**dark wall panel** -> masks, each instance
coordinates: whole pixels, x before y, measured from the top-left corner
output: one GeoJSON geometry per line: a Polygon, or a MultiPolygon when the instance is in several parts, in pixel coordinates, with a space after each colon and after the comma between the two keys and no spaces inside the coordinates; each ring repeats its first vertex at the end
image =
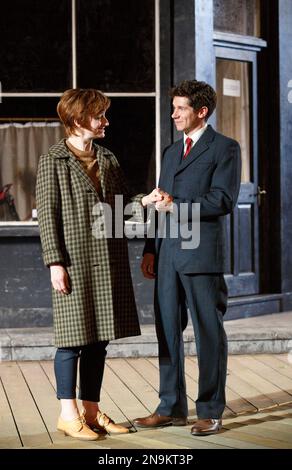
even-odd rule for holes
{"type": "Polygon", "coordinates": [[[121,1],[109,0],[78,0],[77,5],[78,28],[77,41],[77,52],[78,82],[81,87],[88,87],[99,88],[105,91],[120,92],[150,92],[155,90],[155,71],[154,0],[125,0],[121,1]]]}
{"type": "Polygon", "coordinates": [[[59,120],[56,109],[59,98],[57,97],[4,97],[0,106],[0,118],[7,118],[8,123],[11,118],[14,118],[17,122],[17,118],[25,118],[29,121],[31,117],[32,118],[53,118],[59,120]]]}
{"type": "MultiPolygon", "coordinates": [[[[41,246],[39,236],[32,236],[32,232],[38,233],[38,228],[21,227],[15,229],[15,236],[2,236],[10,231],[3,228],[0,232],[0,328],[19,327],[48,326],[52,325],[52,311],[50,273],[48,268],[43,265],[41,246]]],[[[129,241],[129,258],[134,289],[138,312],[141,323],[153,323],[153,292],[154,282],[144,279],[140,269],[144,240],[135,239],[129,241]]]]}
{"type": "Polygon", "coordinates": [[[106,138],[96,142],[114,152],[125,174],[127,180],[131,188],[135,193],[148,192],[155,187],[155,102],[154,98],[113,98],[111,106],[107,113],[110,125],[106,130],[106,138]]]}
{"type": "Polygon", "coordinates": [[[71,79],[71,0],[52,0],[48,1],[30,0],[11,0],[7,2],[1,2],[0,29],[0,77],[3,92],[46,92],[61,91],[66,88],[70,87],[71,79]]]}

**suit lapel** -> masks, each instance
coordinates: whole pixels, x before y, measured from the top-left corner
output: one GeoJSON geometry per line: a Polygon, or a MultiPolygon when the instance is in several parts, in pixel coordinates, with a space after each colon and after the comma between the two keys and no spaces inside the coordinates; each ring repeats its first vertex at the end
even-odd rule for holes
{"type": "Polygon", "coordinates": [[[189,154],[185,159],[181,160],[180,160],[179,164],[176,169],[176,173],[175,174],[182,171],[192,163],[203,153],[207,150],[208,150],[210,142],[214,139],[215,132],[213,129],[209,124],[206,130],[198,141],[193,147],[189,154]]]}

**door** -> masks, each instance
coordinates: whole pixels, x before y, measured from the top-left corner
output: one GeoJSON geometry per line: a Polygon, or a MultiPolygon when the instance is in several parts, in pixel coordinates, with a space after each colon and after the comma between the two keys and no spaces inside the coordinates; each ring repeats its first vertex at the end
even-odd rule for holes
{"type": "Polygon", "coordinates": [[[258,218],[260,199],[258,184],[258,142],[257,119],[257,75],[256,52],[243,50],[239,50],[223,47],[216,47],[216,82],[217,96],[216,127],[218,131],[237,140],[240,144],[242,155],[242,169],[240,193],[234,213],[227,217],[227,238],[228,266],[225,276],[230,296],[250,295],[259,293],[259,222],[258,218]]]}

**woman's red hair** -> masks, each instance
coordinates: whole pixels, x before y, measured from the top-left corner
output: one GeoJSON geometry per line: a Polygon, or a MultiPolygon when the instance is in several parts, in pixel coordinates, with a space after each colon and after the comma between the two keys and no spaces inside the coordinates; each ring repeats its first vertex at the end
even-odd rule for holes
{"type": "Polygon", "coordinates": [[[77,129],[76,122],[83,128],[91,130],[90,123],[90,119],[98,116],[101,112],[105,112],[110,106],[110,99],[100,91],[95,89],[82,89],[79,88],[75,89],[68,89],[63,93],[57,106],[57,111],[61,121],[63,122],[67,135],[75,134],[77,129]]]}

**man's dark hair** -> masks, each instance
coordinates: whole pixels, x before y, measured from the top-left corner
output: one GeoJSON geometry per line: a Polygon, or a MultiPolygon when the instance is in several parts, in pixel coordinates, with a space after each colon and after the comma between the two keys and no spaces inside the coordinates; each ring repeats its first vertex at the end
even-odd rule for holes
{"type": "Polygon", "coordinates": [[[211,116],[216,106],[217,98],[215,90],[208,84],[204,82],[195,80],[184,80],[178,85],[174,87],[170,90],[169,95],[173,98],[176,96],[184,97],[188,98],[190,106],[192,106],[194,110],[198,110],[205,105],[208,109],[208,113],[206,116],[206,120],[211,116]]]}

